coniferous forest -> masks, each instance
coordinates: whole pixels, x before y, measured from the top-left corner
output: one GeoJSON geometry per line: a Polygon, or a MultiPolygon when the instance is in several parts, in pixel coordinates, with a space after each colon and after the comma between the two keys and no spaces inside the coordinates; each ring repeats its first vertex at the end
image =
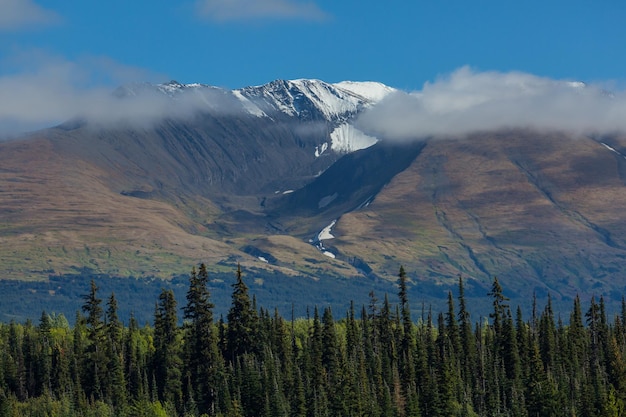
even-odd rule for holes
{"type": "Polygon", "coordinates": [[[262,416],[271,417],[366,416],[529,416],[626,416],[626,303],[618,316],[607,318],[603,299],[590,299],[584,308],[577,297],[566,322],[556,317],[549,300],[543,308],[534,307],[531,317],[523,317],[521,309],[510,307],[497,278],[484,302],[493,305],[488,321],[474,322],[468,313],[461,276],[456,294],[449,293],[447,312],[426,312],[418,322],[411,317],[405,269],[399,268],[397,298],[370,296],[368,306],[352,306],[347,312],[313,309],[307,318],[286,318],[256,305],[238,269],[232,292],[232,304],[226,317],[214,317],[205,265],[190,273],[189,287],[181,309],[171,290],[163,290],[155,302],[153,326],[140,326],[132,317],[126,327],[118,318],[115,294],[102,299],[93,280],[72,329],[63,315],[52,316],[43,311],[39,322],[0,324],[0,416],[262,416]]]}

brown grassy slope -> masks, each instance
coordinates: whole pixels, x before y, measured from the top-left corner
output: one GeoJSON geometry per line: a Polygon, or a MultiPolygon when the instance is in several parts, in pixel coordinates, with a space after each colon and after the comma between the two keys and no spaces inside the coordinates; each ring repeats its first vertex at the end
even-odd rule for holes
{"type": "Polygon", "coordinates": [[[336,226],[337,245],[346,256],[357,255],[368,261],[375,271],[389,275],[401,263],[422,278],[450,279],[460,273],[488,282],[495,275],[502,275],[512,290],[542,289],[567,295],[598,290],[603,286],[624,287],[626,280],[620,260],[626,255],[626,242],[623,237],[626,226],[626,189],[620,176],[625,160],[589,138],[570,139],[560,134],[543,135],[518,131],[477,136],[464,140],[440,140],[430,142],[413,164],[385,187],[368,208],[343,216],[336,226]]]}
{"type": "Polygon", "coordinates": [[[52,271],[56,273],[70,272],[73,266],[88,266],[98,271],[123,275],[157,275],[164,276],[187,271],[190,265],[198,261],[216,261],[226,257],[230,249],[225,244],[186,232],[197,227],[181,211],[166,203],[125,196],[111,190],[105,181],[116,172],[104,171],[71,155],[57,153],[48,139],[36,138],[31,140],[6,143],[0,145],[0,278],[40,278],[52,271]]]}
{"type": "MultiPolygon", "coordinates": [[[[626,274],[622,261],[626,256],[626,191],[626,159],[593,140],[519,131],[483,134],[464,140],[431,140],[407,169],[394,177],[367,207],[342,216],[332,232],[337,238],[324,243],[337,249],[341,259],[328,259],[305,241],[331,221],[322,213],[306,218],[284,215],[285,225],[298,224],[298,236],[287,236],[284,228],[281,236],[263,236],[267,222],[260,210],[253,214],[242,211],[223,212],[209,200],[210,190],[194,195],[194,191],[213,175],[208,166],[186,172],[181,161],[170,167],[167,147],[151,149],[145,138],[132,136],[132,150],[123,147],[128,137],[64,134],[57,129],[26,140],[0,144],[0,278],[44,278],[49,272],[62,273],[84,265],[109,274],[166,276],[185,272],[198,260],[214,264],[233,255],[246,266],[274,268],[286,273],[300,271],[313,275],[329,272],[350,277],[358,272],[347,263],[358,257],[367,263],[377,275],[394,279],[400,264],[420,279],[449,282],[459,273],[481,280],[487,285],[496,274],[514,291],[546,290],[566,296],[609,288],[622,290],[626,285],[626,274]],[[238,250],[250,244],[276,257],[278,264],[272,267],[238,250]],[[123,195],[127,190],[142,198],[123,195]]],[[[259,196],[243,195],[230,197],[234,208],[255,200],[259,196]]],[[[626,148],[626,139],[610,138],[610,145],[618,149],[626,148]]],[[[174,143],[179,130],[167,131],[168,143],[174,143]]],[[[362,196],[345,204],[354,208],[363,202],[362,196]]],[[[192,152],[185,157],[201,158],[192,152]]]]}
{"type": "MultiPolygon", "coordinates": [[[[288,236],[258,237],[265,221],[250,216],[238,221],[237,212],[225,213],[206,197],[198,184],[215,174],[190,166],[186,169],[170,159],[176,157],[158,149],[154,138],[144,137],[133,142],[126,148],[128,138],[118,131],[99,141],[97,132],[65,133],[53,128],[30,139],[0,144],[0,279],[43,279],[52,273],[68,273],[87,266],[99,272],[123,276],[158,276],[166,278],[174,274],[187,273],[191,265],[206,261],[215,270],[219,261],[240,262],[242,266],[277,270],[288,275],[295,275],[299,271],[315,275],[329,269],[339,275],[355,276],[356,272],[344,262],[330,260],[301,239],[288,236]],[[251,242],[258,243],[260,250],[269,246],[278,260],[278,265],[269,265],[238,250],[251,242]],[[137,149],[143,140],[150,150],[143,153],[137,149]],[[125,195],[128,190],[143,198],[125,195]]],[[[225,195],[233,207],[242,207],[248,204],[245,196],[225,195]]]]}

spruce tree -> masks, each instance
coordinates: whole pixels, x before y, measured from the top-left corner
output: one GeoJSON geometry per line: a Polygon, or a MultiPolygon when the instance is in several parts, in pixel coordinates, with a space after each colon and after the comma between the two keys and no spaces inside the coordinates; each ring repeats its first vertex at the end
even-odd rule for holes
{"type": "Polygon", "coordinates": [[[78,408],[82,407],[86,401],[85,394],[83,387],[83,378],[84,368],[87,364],[86,352],[87,340],[87,329],[85,323],[85,317],[80,314],[80,312],[77,312],[73,331],[72,346],[72,358],[70,368],[73,390],[73,399],[74,405],[78,408]]]}
{"type": "Polygon", "coordinates": [[[103,314],[103,310],[101,306],[102,301],[97,295],[98,288],[93,280],[91,280],[89,293],[83,297],[85,301],[82,307],[82,311],[86,314],[87,338],[87,344],[85,352],[85,365],[83,368],[83,388],[88,398],[101,399],[103,398],[102,384],[107,372],[107,366],[108,360],[106,356],[103,314]]]}
{"type": "Polygon", "coordinates": [[[472,328],[472,324],[470,318],[470,314],[467,308],[463,278],[459,274],[459,293],[458,297],[459,303],[459,312],[458,316],[460,339],[461,349],[463,353],[460,355],[461,371],[462,378],[464,382],[464,402],[472,402],[475,389],[478,382],[477,374],[474,369],[476,362],[476,340],[472,328]]]}
{"type": "Polygon", "coordinates": [[[410,307],[408,295],[407,276],[403,267],[401,265],[398,276],[398,284],[399,290],[398,295],[400,303],[402,324],[402,338],[400,344],[400,364],[402,384],[405,388],[413,381],[415,374],[413,358],[415,347],[415,341],[413,325],[410,312],[410,307]]]}
{"type": "Polygon", "coordinates": [[[227,316],[228,323],[226,336],[227,344],[227,359],[232,362],[239,356],[246,353],[256,353],[258,350],[256,346],[257,338],[258,319],[252,305],[246,284],[243,282],[241,269],[238,264],[236,281],[233,285],[232,304],[227,316]]]}
{"type": "Polygon", "coordinates": [[[603,322],[600,305],[595,302],[595,298],[592,297],[589,310],[586,315],[590,340],[589,371],[589,375],[586,387],[587,392],[585,395],[586,399],[585,404],[587,410],[596,415],[600,415],[604,407],[606,399],[606,387],[604,383],[605,377],[605,370],[602,364],[604,363],[603,350],[603,322]]]}
{"type": "Polygon", "coordinates": [[[539,321],[539,346],[542,359],[544,366],[547,371],[553,371],[555,366],[557,350],[557,335],[552,306],[551,297],[548,295],[548,301],[539,321]]]}
{"type": "Polygon", "coordinates": [[[104,392],[107,399],[116,409],[119,415],[126,404],[126,389],[123,362],[123,326],[118,317],[118,308],[117,301],[114,294],[112,293],[107,303],[106,320],[104,332],[105,332],[105,354],[108,359],[107,366],[107,372],[103,377],[104,392]]]}
{"type": "Polygon", "coordinates": [[[504,296],[502,287],[499,282],[497,277],[494,278],[491,291],[487,294],[492,297],[493,311],[490,315],[491,320],[492,318],[492,324],[494,331],[496,335],[501,335],[502,329],[502,323],[505,316],[505,313],[508,308],[508,304],[505,302],[509,299],[504,296]]]}
{"type": "Polygon", "coordinates": [[[178,410],[182,410],[183,401],[182,396],[182,372],[181,343],[178,326],[177,305],[173,291],[162,289],[155,313],[154,334],[154,344],[155,348],[154,359],[154,373],[157,385],[159,400],[173,404],[178,410]]]}
{"type": "Polygon", "coordinates": [[[223,366],[222,360],[217,347],[217,333],[213,321],[213,310],[214,306],[210,301],[210,293],[208,287],[208,273],[205,265],[201,264],[197,273],[193,267],[190,277],[187,295],[187,303],[184,309],[184,317],[187,321],[185,329],[186,365],[186,375],[188,383],[187,401],[193,400],[197,407],[199,412],[214,415],[217,411],[216,406],[218,386],[222,379],[221,377],[223,366]]]}
{"type": "Polygon", "coordinates": [[[127,332],[125,336],[124,361],[126,383],[129,400],[138,401],[147,401],[149,396],[147,390],[146,384],[144,382],[146,371],[147,353],[143,341],[142,335],[134,315],[131,315],[127,332]]]}
{"type": "Polygon", "coordinates": [[[52,391],[52,364],[53,352],[51,334],[52,325],[50,317],[45,311],[43,311],[40,319],[39,326],[40,350],[39,354],[37,378],[39,382],[40,388],[37,393],[38,396],[46,393],[50,394],[52,391]]]}
{"type": "Polygon", "coordinates": [[[21,326],[22,330],[22,346],[21,346],[24,365],[24,379],[26,396],[35,395],[38,389],[36,363],[37,354],[36,341],[36,332],[30,320],[27,320],[25,324],[21,326]]]}

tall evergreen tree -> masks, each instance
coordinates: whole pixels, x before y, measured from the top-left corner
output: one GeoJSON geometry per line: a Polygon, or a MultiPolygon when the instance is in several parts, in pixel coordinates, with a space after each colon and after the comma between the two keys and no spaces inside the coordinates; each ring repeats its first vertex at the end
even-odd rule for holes
{"type": "Polygon", "coordinates": [[[494,312],[490,313],[490,317],[492,320],[494,331],[496,335],[502,335],[502,323],[509,305],[505,302],[509,299],[504,296],[502,287],[499,282],[497,277],[494,278],[491,291],[487,294],[492,297],[493,311],[494,312]]]}
{"type": "Polygon", "coordinates": [[[52,338],[51,335],[52,323],[49,315],[43,310],[39,323],[38,329],[40,342],[38,366],[37,378],[40,387],[37,393],[39,395],[52,392],[52,368],[53,364],[52,360],[53,356],[52,338]]]}
{"type": "Polygon", "coordinates": [[[178,326],[177,305],[173,291],[162,289],[155,313],[154,332],[154,344],[155,348],[154,359],[154,373],[157,385],[159,400],[173,404],[181,411],[183,404],[182,391],[182,373],[181,340],[178,326]]]}
{"type": "Polygon", "coordinates": [[[589,309],[586,315],[590,340],[589,371],[589,379],[586,386],[587,391],[585,405],[588,412],[594,415],[601,415],[606,400],[605,371],[602,365],[604,362],[602,342],[603,334],[603,328],[600,305],[596,303],[595,298],[592,296],[589,309]]]}
{"type": "Polygon", "coordinates": [[[189,288],[187,294],[187,303],[184,309],[184,317],[187,321],[185,330],[186,362],[186,377],[188,381],[187,385],[192,390],[187,392],[187,402],[193,400],[200,412],[214,415],[218,410],[216,409],[218,385],[222,380],[223,363],[217,345],[217,331],[213,322],[213,310],[214,306],[210,301],[210,293],[208,287],[208,273],[205,265],[201,264],[197,273],[194,267],[190,275],[189,288]]]}
{"type": "Polygon", "coordinates": [[[140,329],[134,315],[130,315],[129,326],[125,336],[124,363],[127,390],[129,399],[140,403],[147,400],[149,396],[146,379],[147,377],[146,369],[148,352],[140,329]]]}
{"type": "Polygon", "coordinates": [[[398,367],[401,385],[400,389],[400,393],[403,399],[403,409],[398,411],[402,414],[419,414],[419,407],[417,397],[415,379],[416,374],[415,367],[416,342],[413,322],[411,318],[410,306],[408,294],[408,282],[406,273],[404,267],[401,265],[398,275],[398,296],[400,303],[402,326],[402,337],[400,342],[399,361],[398,367]]]}
{"type": "Polygon", "coordinates": [[[324,367],[326,376],[325,386],[327,387],[329,408],[332,415],[344,415],[348,412],[347,409],[348,387],[346,383],[346,375],[347,371],[345,367],[343,351],[338,336],[332,312],[330,307],[325,307],[322,319],[322,363],[324,367]]]}
{"type": "Polygon", "coordinates": [[[227,359],[232,362],[239,356],[246,353],[257,353],[257,336],[258,320],[255,309],[253,310],[247,287],[242,278],[242,274],[240,266],[238,264],[236,281],[233,285],[232,304],[227,316],[228,325],[226,338],[227,340],[227,359]]]}
{"type": "Polygon", "coordinates": [[[548,301],[539,321],[539,346],[542,360],[546,371],[552,372],[555,366],[557,349],[557,333],[552,306],[551,297],[548,295],[548,301]]]}
{"type": "Polygon", "coordinates": [[[114,294],[112,293],[107,303],[105,330],[105,354],[108,359],[107,366],[107,372],[103,377],[104,392],[108,400],[115,408],[120,415],[126,404],[126,390],[123,361],[123,326],[118,317],[118,308],[117,301],[114,294]]]}
{"type": "Polygon", "coordinates": [[[465,292],[462,275],[459,275],[459,293],[458,297],[459,303],[459,312],[458,316],[461,348],[463,353],[460,357],[461,369],[462,378],[464,382],[463,394],[464,402],[472,402],[473,398],[473,394],[477,383],[476,373],[474,368],[476,364],[476,340],[472,328],[472,324],[470,318],[470,314],[467,307],[465,296],[465,292]]]}
{"type": "Polygon", "coordinates": [[[409,300],[408,295],[407,276],[403,267],[401,265],[398,275],[398,284],[399,290],[398,295],[400,303],[402,326],[402,338],[400,344],[400,364],[402,384],[406,387],[413,381],[415,374],[413,359],[415,345],[415,341],[413,323],[411,317],[409,300]]]}
{"type": "Polygon", "coordinates": [[[87,339],[87,329],[85,323],[85,317],[77,311],[76,316],[75,325],[73,330],[72,347],[72,358],[70,368],[73,390],[73,402],[76,407],[80,408],[86,400],[82,382],[83,378],[84,368],[87,363],[86,353],[87,339]]]}
{"type": "Polygon", "coordinates": [[[82,307],[82,311],[86,314],[87,338],[87,343],[85,353],[85,364],[83,368],[83,388],[88,398],[103,399],[102,383],[107,371],[107,360],[105,348],[105,343],[102,301],[97,295],[98,288],[93,280],[91,280],[89,293],[83,297],[85,301],[82,307]]]}

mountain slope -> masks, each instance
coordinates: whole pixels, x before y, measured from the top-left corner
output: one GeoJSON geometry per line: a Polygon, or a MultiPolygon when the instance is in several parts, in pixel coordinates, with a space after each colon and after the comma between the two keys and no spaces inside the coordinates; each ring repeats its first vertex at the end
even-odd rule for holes
{"type": "Polygon", "coordinates": [[[0,278],[37,279],[87,266],[101,272],[125,276],[164,276],[187,272],[189,266],[203,260],[219,271],[237,263],[295,276],[327,275],[392,279],[403,264],[415,284],[439,296],[462,274],[478,288],[487,288],[496,274],[513,294],[530,299],[533,293],[553,295],[557,300],[598,293],[618,299],[626,284],[626,213],[626,137],[575,137],[566,133],[513,130],[480,133],[461,138],[420,139],[399,143],[361,133],[351,124],[360,113],[394,91],[378,83],[326,83],[315,80],[294,80],[231,91],[203,85],[164,84],[127,86],[115,92],[123,101],[153,95],[165,101],[166,115],[146,123],[126,121],[113,124],[78,119],[19,140],[0,144],[0,278]]]}
{"type": "MultiPolygon", "coordinates": [[[[626,193],[623,173],[626,163],[624,157],[608,149],[600,142],[587,138],[572,138],[562,134],[543,134],[525,131],[514,131],[479,135],[463,140],[430,141],[410,167],[392,180],[367,207],[342,216],[333,229],[333,244],[345,257],[358,256],[366,259],[373,271],[391,271],[401,262],[420,279],[445,280],[458,274],[475,278],[488,285],[493,276],[499,276],[514,293],[528,297],[534,292],[570,299],[577,293],[588,295],[622,290],[626,284],[623,261],[626,256],[625,222],[623,208],[626,204],[626,193]]],[[[626,146],[625,138],[612,138],[612,144],[618,148],[626,146]]]]}
{"type": "MultiPolygon", "coordinates": [[[[333,129],[349,122],[361,108],[369,106],[391,89],[378,84],[349,83],[350,89],[341,89],[319,81],[276,81],[268,85],[233,92],[209,86],[172,83],[160,85],[141,84],[122,88],[114,93],[123,101],[147,96],[162,103],[171,113],[155,121],[138,123],[132,120],[105,123],[78,119],[13,142],[0,143],[0,209],[1,235],[0,276],[7,278],[44,277],[50,272],[60,273],[85,266],[107,273],[140,275],[181,273],[200,259],[212,262],[229,259],[235,254],[243,261],[257,259],[222,241],[236,230],[264,231],[264,220],[258,220],[265,200],[281,192],[301,187],[330,166],[350,148],[336,151],[331,147],[333,129]],[[248,230],[237,223],[240,216],[250,220],[248,230]]],[[[310,246],[311,256],[317,256],[315,249],[310,246]]]]}
{"type": "MultiPolygon", "coordinates": [[[[197,236],[198,226],[182,211],[164,202],[125,196],[112,190],[106,179],[112,174],[82,160],[58,153],[52,142],[44,139],[2,144],[2,168],[0,172],[0,262],[3,278],[45,277],[48,273],[72,271],[72,266],[79,268],[84,266],[114,274],[127,275],[169,274],[174,272],[173,264],[189,257],[202,257],[213,258],[212,253],[226,250],[227,246],[220,242],[197,236]]],[[[206,210],[210,210],[210,202],[206,201],[206,210]]]]}

